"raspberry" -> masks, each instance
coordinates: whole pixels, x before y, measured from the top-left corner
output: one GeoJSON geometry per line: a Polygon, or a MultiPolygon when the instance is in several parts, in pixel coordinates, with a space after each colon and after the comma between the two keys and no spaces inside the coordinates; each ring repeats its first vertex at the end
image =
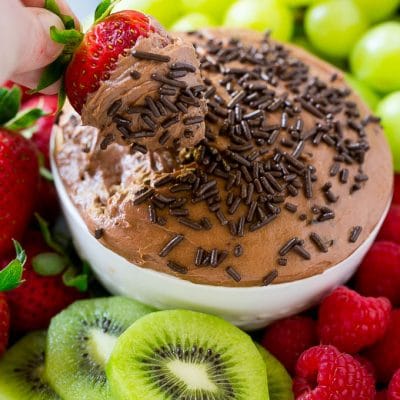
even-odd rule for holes
{"type": "Polygon", "coordinates": [[[373,376],[355,359],[346,353],[342,353],[333,346],[320,345],[306,350],[300,357],[296,366],[296,374],[293,383],[293,390],[297,400],[373,400],[375,395],[375,384],[373,376]]]}
{"type": "Polygon", "coordinates": [[[316,322],[309,317],[299,316],[283,319],[276,322],[271,325],[266,329],[262,342],[263,346],[277,358],[285,367],[290,373],[294,373],[294,368],[297,360],[303,351],[318,343],[316,326],[316,322]]]}
{"type": "Polygon", "coordinates": [[[398,175],[395,175],[394,194],[393,199],[393,203],[396,204],[400,204],[400,174],[396,174],[398,175]]]}
{"type": "Polygon", "coordinates": [[[380,298],[364,297],[353,291],[345,287],[339,287],[327,297],[323,301],[320,306],[319,315],[318,331],[321,339],[321,343],[334,345],[341,351],[353,354],[364,348],[373,344],[383,337],[389,324],[390,319],[391,303],[385,298],[380,298]]]}
{"type": "Polygon", "coordinates": [[[368,371],[371,375],[375,377],[375,370],[374,366],[371,361],[366,358],[361,356],[358,354],[352,356],[368,371]]]}
{"type": "Polygon", "coordinates": [[[387,400],[400,400],[400,368],[394,375],[389,385],[387,395],[387,400]]]}
{"type": "Polygon", "coordinates": [[[378,240],[385,240],[392,241],[396,243],[400,244],[400,204],[393,204],[390,209],[380,231],[378,235],[378,240]]]}
{"type": "Polygon", "coordinates": [[[363,295],[376,297],[381,296],[387,297],[391,302],[393,306],[400,306],[400,245],[392,242],[383,241],[379,242],[375,242],[362,262],[356,275],[356,289],[363,295]]]}
{"type": "Polygon", "coordinates": [[[392,310],[390,323],[386,333],[382,339],[369,349],[363,354],[374,364],[377,376],[379,382],[385,383],[389,382],[394,373],[400,368],[400,309],[392,310]]]}

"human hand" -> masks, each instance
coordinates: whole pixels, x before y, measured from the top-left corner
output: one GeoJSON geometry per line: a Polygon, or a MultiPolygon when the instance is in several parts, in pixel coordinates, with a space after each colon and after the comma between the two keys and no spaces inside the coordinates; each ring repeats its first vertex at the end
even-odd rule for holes
{"type": "MultiPolygon", "coordinates": [[[[50,27],[54,26],[63,30],[63,24],[59,17],[44,8],[45,0],[1,0],[0,5],[0,84],[8,79],[29,88],[36,88],[44,67],[51,63],[61,54],[63,46],[52,41],[50,37],[50,27]]],[[[62,14],[74,15],[64,0],[56,0],[62,14]]],[[[56,83],[42,91],[47,94],[55,94],[60,86],[56,83]]]]}

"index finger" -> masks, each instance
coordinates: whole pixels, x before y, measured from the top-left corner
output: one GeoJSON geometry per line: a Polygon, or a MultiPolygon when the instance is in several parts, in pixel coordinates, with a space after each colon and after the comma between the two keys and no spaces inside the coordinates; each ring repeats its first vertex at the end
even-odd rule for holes
{"type": "MultiPolygon", "coordinates": [[[[68,4],[65,0],[56,0],[56,2],[60,10],[63,15],[68,15],[74,18],[77,30],[78,29],[80,28],[80,23],[78,19],[74,14],[72,10],[68,4]]],[[[45,0],[21,0],[22,4],[28,7],[38,7],[43,8],[45,5],[45,0]]]]}

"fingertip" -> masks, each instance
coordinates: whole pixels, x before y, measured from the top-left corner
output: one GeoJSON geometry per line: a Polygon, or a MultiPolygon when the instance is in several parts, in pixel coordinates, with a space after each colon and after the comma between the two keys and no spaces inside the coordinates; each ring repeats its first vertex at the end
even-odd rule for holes
{"type": "Polygon", "coordinates": [[[55,26],[59,29],[63,29],[63,24],[59,17],[47,10],[40,8],[32,8],[26,7],[24,10],[26,21],[26,36],[22,40],[23,42],[20,47],[20,61],[16,73],[22,73],[39,69],[44,67],[54,61],[62,53],[63,46],[53,41],[50,36],[50,27],[55,26]]]}

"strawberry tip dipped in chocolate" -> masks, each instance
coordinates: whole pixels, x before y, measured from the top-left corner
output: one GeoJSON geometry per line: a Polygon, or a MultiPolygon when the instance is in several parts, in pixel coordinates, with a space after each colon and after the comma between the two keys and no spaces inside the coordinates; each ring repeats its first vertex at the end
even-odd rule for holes
{"type": "MultiPolygon", "coordinates": [[[[132,151],[151,152],[159,150],[169,141],[175,148],[182,149],[194,146],[205,138],[205,124],[206,104],[201,95],[205,88],[199,70],[199,62],[192,44],[188,41],[170,36],[160,24],[149,16],[137,11],[127,10],[110,14],[114,3],[106,0],[99,5],[93,26],[83,35],[72,26],[62,31],[52,28],[51,35],[54,40],[65,45],[65,49],[60,61],[63,65],[58,72],[65,72],[63,80],[65,92],[72,106],[81,114],[83,124],[97,127],[101,132],[98,145],[103,150],[114,141],[130,147],[132,151]],[[170,119],[171,112],[179,114],[170,119]]],[[[50,66],[49,71],[54,70],[54,66],[50,66]]]]}

